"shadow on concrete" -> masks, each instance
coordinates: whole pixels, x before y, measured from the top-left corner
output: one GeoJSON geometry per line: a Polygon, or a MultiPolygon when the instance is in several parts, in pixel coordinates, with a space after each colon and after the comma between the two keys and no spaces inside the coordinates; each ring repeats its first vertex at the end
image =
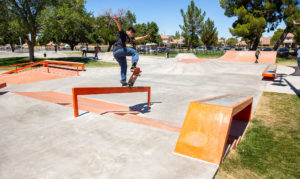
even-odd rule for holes
{"type": "Polygon", "coordinates": [[[287,86],[287,85],[283,83],[283,79],[288,75],[285,74],[276,74],[276,78],[275,78],[273,83],[272,84],[272,85],[281,86],[287,86]]]}
{"type": "Polygon", "coordinates": [[[300,76],[300,68],[298,67],[292,66],[288,66],[294,69],[295,70],[294,73],[290,74],[290,76],[300,76]]]}
{"type": "Polygon", "coordinates": [[[0,92],[0,96],[5,94],[9,92],[7,91],[3,92],[0,92]]]}
{"type": "Polygon", "coordinates": [[[87,111],[81,114],[80,113],[78,117],[82,116],[86,114],[91,113],[87,111]]]}
{"type": "Polygon", "coordinates": [[[293,83],[291,83],[286,79],[284,79],[286,82],[295,93],[300,99],[300,89],[298,89],[294,86],[291,84],[293,83]]]}
{"type": "MultiPolygon", "coordinates": [[[[137,111],[144,114],[145,113],[149,113],[151,108],[151,106],[150,107],[149,107],[147,103],[140,103],[142,104],[133,105],[135,106],[130,106],[130,110],[133,111],[137,111]]],[[[161,102],[151,102],[151,104],[152,105],[156,103],[163,103],[161,102]]]]}

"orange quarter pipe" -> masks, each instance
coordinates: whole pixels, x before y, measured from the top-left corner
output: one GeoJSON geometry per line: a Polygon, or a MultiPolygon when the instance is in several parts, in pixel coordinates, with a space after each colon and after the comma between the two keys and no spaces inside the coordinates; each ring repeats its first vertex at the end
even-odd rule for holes
{"type": "MultiPolygon", "coordinates": [[[[255,56],[255,51],[226,51],[226,53],[221,57],[219,59],[224,61],[241,62],[252,62],[254,63],[256,59],[255,56]]],[[[277,52],[271,51],[263,51],[260,53],[259,60],[258,58],[259,63],[271,63],[275,64],[277,52]]]]}

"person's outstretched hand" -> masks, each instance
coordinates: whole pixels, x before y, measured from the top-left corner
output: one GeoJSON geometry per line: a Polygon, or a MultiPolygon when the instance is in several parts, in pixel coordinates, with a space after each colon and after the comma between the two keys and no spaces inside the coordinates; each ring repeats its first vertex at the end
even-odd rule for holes
{"type": "Polygon", "coordinates": [[[118,21],[118,18],[115,14],[113,18],[115,21],[118,21]]]}
{"type": "Polygon", "coordinates": [[[146,35],[145,38],[150,38],[150,35],[146,35]]]}

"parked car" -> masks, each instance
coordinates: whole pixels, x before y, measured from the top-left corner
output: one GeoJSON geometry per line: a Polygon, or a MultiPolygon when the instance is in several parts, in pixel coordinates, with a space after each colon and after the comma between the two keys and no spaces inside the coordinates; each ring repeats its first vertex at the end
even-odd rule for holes
{"type": "Polygon", "coordinates": [[[144,46],[140,46],[137,50],[138,52],[145,53],[149,52],[149,50],[150,50],[148,46],[142,45],[144,46]]]}
{"type": "Polygon", "coordinates": [[[217,47],[209,46],[205,49],[213,51],[218,51],[219,49],[217,47]]]}
{"type": "Polygon", "coordinates": [[[261,51],[273,51],[273,49],[271,48],[265,48],[261,51]]]}
{"type": "Polygon", "coordinates": [[[154,54],[158,53],[158,49],[156,48],[151,49],[149,51],[150,53],[154,53],[154,54]]]}
{"type": "Polygon", "coordinates": [[[195,50],[198,51],[202,51],[206,50],[206,48],[201,46],[198,47],[197,46],[195,50]]]}
{"type": "Polygon", "coordinates": [[[158,48],[158,53],[164,53],[166,50],[166,48],[158,48]]]}
{"type": "Polygon", "coordinates": [[[227,51],[232,49],[230,47],[226,47],[222,50],[227,51]]]}
{"type": "Polygon", "coordinates": [[[235,51],[243,51],[243,48],[235,48],[235,51]]]}
{"type": "Polygon", "coordinates": [[[277,55],[283,57],[285,57],[289,55],[289,50],[286,48],[281,48],[277,51],[277,55]]]}

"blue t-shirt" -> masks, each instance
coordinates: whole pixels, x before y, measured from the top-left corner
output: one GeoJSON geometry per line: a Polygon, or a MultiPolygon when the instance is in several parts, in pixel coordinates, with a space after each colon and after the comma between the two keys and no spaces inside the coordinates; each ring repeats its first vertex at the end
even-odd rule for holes
{"type": "Polygon", "coordinates": [[[115,42],[113,51],[115,51],[119,49],[126,48],[126,44],[127,44],[133,41],[134,39],[134,37],[132,38],[129,37],[123,29],[122,31],[118,31],[120,32],[118,33],[116,42],[115,42]]]}

